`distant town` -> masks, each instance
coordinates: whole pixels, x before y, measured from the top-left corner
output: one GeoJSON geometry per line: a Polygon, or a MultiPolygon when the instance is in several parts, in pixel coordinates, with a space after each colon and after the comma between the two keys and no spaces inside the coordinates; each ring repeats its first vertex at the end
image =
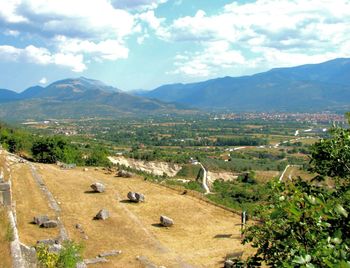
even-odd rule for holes
{"type": "Polygon", "coordinates": [[[282,121],[293,121],[305,123],[340,123],[342,124],[346,122],[345,116],[341,114],[329,113],[226,113],[222,114],[218,114],[213,117],[214,120],[224,120],[228,119],[235,120],[253,120],[255,119],[269,121],[273,120],[282,121]]]}

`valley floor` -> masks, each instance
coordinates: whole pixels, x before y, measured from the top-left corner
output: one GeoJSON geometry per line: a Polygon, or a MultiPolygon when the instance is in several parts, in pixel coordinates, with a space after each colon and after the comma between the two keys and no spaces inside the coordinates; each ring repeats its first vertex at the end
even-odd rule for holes
{"type": "MultiPolygon", "coordinates": [[[[99,253],[115,249],[121,250],[122,254],[116,257],[111,257],[109,263],[96,265],[90,267],[146,267],[148,262],[153,263],[158,266],[173,267],[223,267],[224,257],[228,254],[244,251],[246,255],[252,252],[251,248],[241,246],[240,241],[240,216],[187,195],[181,195],[176,191],[145,181],[138,177],[128,178],[115,177],[114,174],[106,174],[101,170],[89,169],[88,171],[78,168],[71,170],[63,170],[54,165],[46,165],[40,164],[35,167],[61,208],[60,218],[66,229],[70,238],[85,245],[84,258],[95,258],[99,253]],[[130,203],[126,200],[126,196],[129,191],[143,192],[147,202],[138,204],[130,203]],[[171,217],[175,223],[173,227],[169,228],[159,227],[159,216],[164,215],[171,217]],[[110,218],[104,221],[97,221],[92,219],[102,207],[110,211],[110,218]],[[98,194],[91,193],[90,185],[97,181],[106,185],[106,192],[98,194]],[[83,235],[75,227],[76,223],[81,225],[89,239],[84,239],[83,235]],[[143,256],[141,261],[137,260],[136,256],[143,256]]],[[[11,166],[13,185],[13,194],[16,204],[19,233],[21,241],[31,246],[38,240],[57,236],[58,230],[41,229],[30,223],[35,215],[46,214],[53,217],[54,213],[34,179],[28,163],[17,163],[11,166]]]]}

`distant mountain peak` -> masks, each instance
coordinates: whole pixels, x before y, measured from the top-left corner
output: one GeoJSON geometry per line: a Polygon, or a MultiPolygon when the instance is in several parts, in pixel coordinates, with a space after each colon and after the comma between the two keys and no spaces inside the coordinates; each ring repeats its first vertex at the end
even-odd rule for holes
{"type": "Polygon", "coordinates": [[[321,111],[327,109],[350,109],[350,58],[339,58],[317,64],[309,64],[293,67],[275,68],[268,71],[248,76],[234,77],[227,77],[218,78],[196,83],[192,83],[181,85],[180,83],[161,86],[153,90],[140,94],[140,95],[168,102],[175,102],[201,109],[216,110],[247,111],[321,111]]]}
{"type": "Polygon", "coordinates": [[[172,104],[137,96],[133,96],[116,88],[107,85],[97,80],[80,77],[78,78],[70,78],[57,81],[44,88],[39,86],[31,87],[19,94],[9,90],[0,90],[0,117],[14,120],[30,118],[42,119],[49,118],[75,118],[90,117],[115,118],[125,116],[143,116],[148,114],[171,113],[182,113],[185,108],[172,104]]]}

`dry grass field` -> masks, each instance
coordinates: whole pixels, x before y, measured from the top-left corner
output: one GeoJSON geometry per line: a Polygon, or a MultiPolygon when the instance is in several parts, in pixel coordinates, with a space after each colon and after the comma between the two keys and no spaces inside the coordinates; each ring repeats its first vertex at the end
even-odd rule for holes
{"type": "MultiPolygon", "coordinates": [[[[84,258],[95,258],[99,253],[115,249],[122,250],[122,255],[110,258],[110,263],[95,265],[90,267],[146,267],[144,262],[137,261],[136,256],[144,256],[151,262],[158,266],[175,267],[223,267],[224,257],[228,254],[244,251],[246,255],[253,251],[248,247],[243,247],[240,243],[240,217],[230,212],[187,195],[182,195],[175,191],[143,180],[137,177],[126,179],[106,174],[101,170],[94,170],[84,171],[79,168],[71,170],[63,170],[54,165],[36,165],[38,171],[51,192],[60,204],[62,210],[60,217],[71,239],[82,243],[85,247],[84,258]],[[126,200],[126,196],[129,191],[136,191],[145,194],[146,202],[138,204],[130,203],[126,200]],[[165,215],[171,217],[175,222],[174,226],[170,228],[159,227],[159,215],[165,215]],[[91,193],[90,184],[97,181],[106,184],[106,193],[91,193]],[[109,209],[110,218],[104,221],[97,221],[92,219],[101,208],[109,209]],[[74,227],[80,223],[89,239],[84,239],[83,235],[74,227]]],[[[54,237],[58,234],[58,230],[48,230],[42,229],[30,223],[34,215],[41,214],[54,215],[33,178],[29,167],[25,164],[17,164],[12,167],[13,189],[14,198],[16,202],[20,239],[27,244],[33,244],[39,239],[54,237]]]]}
{"type": "Polygon", "coordinates": [[[11,166],[12,174],[12,187],[13,201],[16,207],[17,221],[17,225],[21,242],[22,242],[28,245],[34,245],[38,239],[39,240],[58,236],[58,229],[48,229],[40,228],[36,225],[32,223],[34,216],[41,215],[47,215],[53,219],[55,215],[49,206],[48,203],[37,184],[34,180],[29,166],[25,164],[16,164],[11,166]]]}
{"type": "Polygon", "coordinates": [[[11,236],[12,232],[7,218],[7,214],[5,209],[0,207],[0,268],[5,268],[12,267],[11,257],[10,250],[10,244],[11,236]]]}
{"type": "MultiPolygon", "coordinates": [[[[0,206],[0,268],[5,268],[12,267],[11,257],[10,250],[11,230],[8,219],[6,209],[0,206]]],[[[7,169],[5,163],[5,156],[0,149],[0,172],[2,171],[4,174],[6,179],[8,174],[7,169]]]]}

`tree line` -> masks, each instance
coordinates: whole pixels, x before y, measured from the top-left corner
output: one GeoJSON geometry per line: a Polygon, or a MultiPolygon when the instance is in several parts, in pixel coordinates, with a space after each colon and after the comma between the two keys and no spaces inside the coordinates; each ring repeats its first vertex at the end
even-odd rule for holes
{"type": "Polygon", "coordinates": [[[82,166],[86,165],[89,166],[105,166],[110,164],[107,158],[108,154],[107,150],[99,146],[90,147],[89,145],[82,147],[75,144],[66,137],[62,136],[37,136],[21,129],[11,127],[0,122],[0,142],[1,146],[10,152],[35,161],[43,163],[52,163],[61,162],[69,164],[74,164],[82,166]]]}

